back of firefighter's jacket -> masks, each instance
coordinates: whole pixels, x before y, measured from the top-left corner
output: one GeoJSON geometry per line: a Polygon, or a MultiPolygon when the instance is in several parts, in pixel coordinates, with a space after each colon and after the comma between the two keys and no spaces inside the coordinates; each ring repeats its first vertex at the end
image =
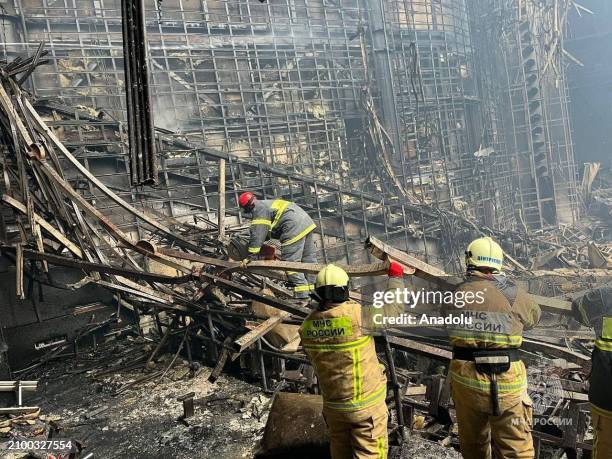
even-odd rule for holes
{"type": "Polygon", "coordinates": [[[280,199],[272,200],[257,200],[251,214],[252,219],[250,229],[250,241],[248,250],[250,254],[258,254],[264,241],[269,237],[280,239],[282,245],[286,246],[297,242],[314,230],[316,226],[311,218],[304,210],[294,203],[280,199]]]}
{"type": "MultiPolygon", "coordinates": [[[[477,272],[467,276],[465,281],[456,288],[455,292],[471,292],[476,300],[461,308],[452,308],[445,313],[471,318],[471,323],[447,326],[450,343],[455,347],[485,349],[506,349],[519,348],[522,343],[523,330],[534,327],[540,319],[541,310],[525,291],[506,281],[504,277],[488,277],[477,272]]],[[[476,403],[486,407],[490,406],[490,376],[477,372],[474,361],[453,360],[449,369],[454,391],[468,391],[476,403]]],[[[496,376],[501,410],[520,402],[527,389],[526,369],[522,361],[513,361],[507,371],[496,376]]]]}
{"type": "Polygon", "coordinates": [[[368,408],[385,399],[386,393],[386,379],[383,373],[383,368],[377,359],[373,337],[363,333],[361,311],[361,305],[350,300],[329,309],[313,311],[305,320],[300,329],[302,344],[312,363],[318,377],[325,408],[342,412],[353,412],[368,408]]]}

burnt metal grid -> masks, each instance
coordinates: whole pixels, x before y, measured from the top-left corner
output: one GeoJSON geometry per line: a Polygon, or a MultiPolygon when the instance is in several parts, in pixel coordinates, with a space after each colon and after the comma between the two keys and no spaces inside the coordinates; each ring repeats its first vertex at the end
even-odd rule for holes
{"type": "MultiPolygon", "coordinates": [[[[316,216],[323,236],[320,243],[324,259],[349,258],[366,233],[386,232],[416,244],[408,224],[415,219],[400,207],[394,209],[380,196],[349,198],[340,190],[325,188],[326,181],[350,187],[346,145],[363,145],[358,129],[351,130],[355,137],[346,139],[345,120],[360,120],[357,100],[364,82],[358,31],[365,14],[352,2],[341,2],[336,9],[313,2],[287,11],[273,3],[255,9],[268,15],[240,16],[241,8],[251,8],[252,2],[208,2],[207,10],[187,9],[186,2],[164,2],[161,14],[151,9],[149,28],[150,49],[157,108],[156,119],[168,122],[165,127],[181,132],[177,137],[204,147],[213,147],[259,165],[243,173],[244,165],[228,164],[229,190],[236,185],[252,188],[264,195],[287,195],[283,188],[316,216]],[[269,164],[320,178],[306,187],[263,172],[269,164]],[[352,229],[353,235],[346,234],[349,220],[366,230],[352,229]],[[338,214],[337,209],[346,207],[346,213],[338,214]],[[346,227],[336,222],[346,220],[346,227]]],[[[51,123],[62,127],[63,140],[72,149],[77,149],[84,163],[123,197],[143,207],[177,217],[201,213],[213,217],[217,200],[217,159],[165,145],[163,149],[171,154],[162,159],[160,175],[164,185],[157,190],[131,189],[124,179],[127,173],[122,128],[109,119],[123,119],[122,62],[118,2],[94,2],[16,2],[17,11],[22,12],[30,44],[44,39],[51,51],[53,66],[37,70],[35,85],[38,97],[60,97],[64,103],[77,107],[97,107],[92,115],[106,120],[95,124],[88,119],[71,123],[65,120],[51,123]]],[[[84,191],[122,227],[134,227],[141,238],[147,234],[131,219],[127,219],[90,188],[84,191]]],[[[11,54],[22,52],[23,47],[6,47],[11,54]]],[[[234,202],[235,191],[229,191],[230,204],[234,202]]]]}
{"type": "MultiPolygon", "coordinates": [[[[160,13],[150,3],[149,20],[149,42],[155,99],[155,117],[159,127],[203,136],[206,144],[244,156],[301,170],[307,167],[315,174],[317,166],[331,172],[328,179],[339,180],[338,170],[345,168],[342,149],[345,139],[343,120],[350,111],[357,117],[355,97],[363,83],[358,42],[350,43],[349,34],[355,35],[358,26],[356,2],[344,1],[336,8],[315,3],[291,2],[292,8],[283,8],[281,4],[255,5],[250,2],[206,2],[166,1],[160,13]]],[[[45,39],[52,50],[54,65],[49,70],[41,69],[35,77],[38,96],[60,96],[69,104],[89,106],[103,109],[116,118],[123,119],[123,84],[119,6],[117,1],[50,1],[21,3],[30,42],[45,39]]]]}
{"type": "MultiPolygon", "coordinates": [[[[324,260],[346,260],[350,262],[360,262],[363,251],[359,249],[366,234],[376,234],[393,241],[397,246],[408,247],[431,261],[439,259],[426,244],[427,238],[439,236],[438,214],[432,211],[399,203],[397,199],[387,201],[379,195],[374,195],[336,186],[324,181],[294,173],[286,169],[242,159],[211,148],[194,146],[173,136],[162,135],[163,148],[171,149],[176,155],[163,161],[160,170],[168,185],[158,190],[129,188],[122,155],[110,155],[106,152],[87,151],[79,155],[80,159],[120,196],[159,216],[183,217],[196,214],[214,220],[218,196],[218,159],[226,159],[228,184],[227,197],[230,203],[228,213],[237,217],[236,200],[238,191],[235,184],[252,189],[264,197],[283,197],[297,202],[314,216],[321,236],[317,244],[324,260]],[[415,221],[430,228],[427,237],[414,227],[415,221]]],[[[131,218],[126,219],[124,212],[116,212],[117,207],[90,187],[81,190],[122,229],[138,231],[138,238],[151,237],[131,218]]],[[[108,122],[97,122],[98,129],[112,135],[119,126],[108,122]]],[[[71,142],[72,135],[83,130],[75,130],[66,135],[65,145],[77,150],[82,141],[71,142]]],[[[87,120],[88,127],[96,126],[95,122],[87,120]]],[[[73,170],[66,164],[66,172],[73,170]]]]}
{"type": "MultiPolygon", "coordinates": [[[[12,0],[15,21],[2,30],[14,34],[1,49],[8,58],[33,48],[44,39],[53,65],[36,69],[34,89],[38,97],[59,97],[67,105],[80,108],[102,121],[61,119],[58,115],[51,124],[62,127],[63,141],[80,155],[84,163],[128,201],[163,215],[184,219],[199,215],[215,221],[219,154],[228,159],[228,212],[238,217],[234,202],[239,189],[250,188],[266,196],[288,196],[310,210],[323,234],[319,244],[324,260],[344,258],[349,261],[366,233],[385,235],[400,245],[432,258],[429,241],[447,230],[436,210],[403,204],[395,197],[383,197],[381,184],[371,178],[376,167],[367,160],[360,99],[366,80],[360,45],[361,31],[369,25],[370,0],[307,1],[303,0],[270,0],[264,4],[248,0],[164,0],[160,11],[153,1],[147,3],[149,46],[157,125],[169,131],[161,143],[160,186],[157,190],[129,188],[123,129],[115,120],[124,120],[123,67],[119,0],[12,0]]],[[[389,28],[386,33],[393,72],[392,79],[402,130],[402,147],[395,170],[413,192],[427,203],[485,217],[487,226],[503,228],[515,225],[509,187],[517,177],[504,158],[474,160],[473,152],[490,145],[504,152],[492,95],[486,104],[480,100],[466,8],[463,1],[386,0],[382,3],[389,28]],[[424,98],[417,103],[409,62],[416,48],[418,59],[417,74],[424,98]]],[[[120,226],[134,228],[142,238],[147,233],[90,190],[85,190],[120,226]]],[[[368,47],[368,55],[379,52],[368,47]]]]}
{"type": "Polygon", "coordinates": [[[481,2],[467,2],[473,54],[479,57],[472,60],[474,72],[480,76],[477,84],[481,110],[481,118],[475,120],[474,132],[479,132],[480,140],[483,147],[491,147],[493,151],[491,158],[483,158],[482,163],[488,166],[486,170],[496,174],[486,174],[483,189],[496,189],[489,184],[496,183],[498,187],[488,201],[483,201],[488,205],[499,203],[496,209],[506,209],[498,218],[501,227],[512,227],[517,221],[515,211],[518,207],[514,194],[514,187],[516,172],[511,161],[505,127],[506,106],[508,106],[507,97],[505,64],[499,44],[505,22],[498,16],[503,10],[494,8],[495,12],[484,15],[482,8],[491,8],[491,2],[485,0],[481,2]]]}
{"type": "MultiPolygon", "coordinates": [[[[492,2],[497,5],[487,14],[481,14],[481,22],[489,25],[502,40],[497,40],[495,49],[498,54],[498,79],[504,83],[505,96],[499,98],[506,135],[514,192],[515,207],[521,224],[535,229],[576,222],[580,215],[571,129],[569,124],[568,107],[569,99],[565,76],[565,64],[559,56],[551,53],[552,44],[557,35],[562,48],[563,34],[558,26],[562,21],[557,15],[562,15],[563,2],[558,2],[555,7],[525,2],[521,11],[516,3],[492,2]],[[498,12],[503,10],[505,14],[502,22],[498,12]],[[533,109],[540,107],[541,111],[536,116],[533,109]]],[[[491,6],[490,0],[475,3],[474,8],[482,10],[485,4],[491,6]]]]}
{"type": "Polygon", "coordinates": [[[509,166],[504,156],[506,147],[494,136],[486,134],[487,124],[484,120],[489,112],[491,101],[482,98],[478,86],[481,79],[477,73],[478,67],[474,54],[466,2],[450,1],[437,2],[410,0],[393,0],[385,2],[387,22],[391,24],[391,43],[397,84],[396,91],[401,121],[403,143],[399,161],[405,179],[415,193],[427,201],[443,207],[472,209],[473,215],[483,218],[489,227],[511,227],[513,209],[511,200],[504,198],[510,194],[511,184],[507,176],[509,166]],[[493,157],[476,158],[474,152],[490,147],[496,151],[493,157]]]}

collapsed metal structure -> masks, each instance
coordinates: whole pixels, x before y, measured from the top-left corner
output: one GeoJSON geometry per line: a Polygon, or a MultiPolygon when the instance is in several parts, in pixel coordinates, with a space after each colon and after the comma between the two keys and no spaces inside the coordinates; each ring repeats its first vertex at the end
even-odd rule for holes
{"type": "MultiPolygon", "coordinates": [[[[145,3],[156,148],[159,162],[158,187],[133,187],[130,172],[146,158],[129,152],[135,136],[126,134],[126,80],[123,69],[134,63],[123,54],[121,1],[13,0],[2,3],[0,119],[2,123],[0,236],[3,254],[15,264],[15,296],[7,307],[28,304],[34,312],[27,318],[11,311],[1,325],[14,339],[28,326],[63,320],[40,307],[52,288],[80,294],[95,284],[109,296],[85,305],[80,297],[61,312],[85,318],[80,327],[36,341],[35,367],[68,350],[82,339],[111,324],[113,335],[123,313],[132,317],[131,331],[144,335],[148,327],[158,333],[154,352],[142,350],[136,362],[114,362],[105,371],[150,367],[165,348],[183,350],[191,361],[219,362],[211,377],[217,377],[231,357],[243,359],[265,388],[272,380],[281,385],[314,387],[302,355],[281,350],[263,338],[278,325],[296,326],[308,310],[292,302],[281,282],[287,269],[314,273],[320,266],[258,261],[241,270],[228,238],[243,234],[246,227],[236,207],[237,195],[246,188],[265,198],[282,197],[300,204],[315,219],[320,262],[344,262],[367,303],[368,277],[383,273],[388,259],[396,259],[415,271],[417,277],[448,287],[455,284],[446,275],[460,273],[464,244],[478,234],[492,234],[505,246],[511,273],[526,273],[557,261],[576,270],[592,266],[584,253],[586,235],[558,225],[575,223],[580,210],[567,112],[562,39],[568,2],[541,3],[506,0],[336,0],[332,1],[168,0],[145,3]],[[72,282],[58,281],[54,265],[77,272],[72,282]],[[288,369],[288,360],[301,364],[299,373],[288,369]],[[361,249],[367,236],[370,251],[361,249]]],[[[568,301],[552,297],[562,294],[563,273],[559,279],[535,280],[529,288],[546,311],[567,315],[568,301]]],[[[401,334],[388,340],[394,349],[446,361],[450,354],[438,341],[418,342],[401,334]]],[[[535,341],[529,351],[545,351],[578,364],[580,374],[587,358],[571,349],[535,341]]],[[[429,388],[432,414],[449,406],[440,378],[429,388]]],[[[568,432],[562,439],[539,437],[552,444],[579,443],[583,432],[568,432]]],[[[168,369],[145,374],[133,384],[157,378],[168,369]]],[[[578,389],[564,401],[575,403],[584,395],[578,389]]],[[[597,281],[590,277],[575,285],[583,289],[597,281]]],[[[400,374],[403,388],[415,382],[400,374]]],[[[28,365],[16,373],[28,375],[28,365]]]]}

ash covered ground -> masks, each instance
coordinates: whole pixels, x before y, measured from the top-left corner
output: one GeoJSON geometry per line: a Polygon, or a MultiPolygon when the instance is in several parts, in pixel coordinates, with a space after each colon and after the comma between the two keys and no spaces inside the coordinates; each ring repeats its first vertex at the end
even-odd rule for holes
{"type": "MultiPolygon", "coordinates": [[[[82,360],[79,364],[69,359],[48,364],[29,376],[41,380],[36,395],[27,395],[27,404],[41,407],[38,416],[23,422],[14,422],[10,429],[3,433],[5,441],[9,438],[45,439],[54,427],[61,429],[53,437],[77,441],[83,448],[82,457],[91,452],[97,457],[132,458],[206,458],[233,459],[254,457],[262,437],[271,403],[271,394],[266,394],[258,386],[224,374],[214,383],[207,381],[212,369],[203,366],[192,378],[186,361],[178,360],[164,376],[126,388],[128,384],[148,373],[140,368],[95,376],[100,367],[87,371],[88,364],[82,360]],[[185,421],[179,420],[184,411],[179,396],[194,392],[195,415],[185,421]]],[[[402,451],[394,450],[389,457],[414,458],[457,458],[462,457],[454,450],[426,440],[414,434],[402,451]]],[[[172,359],[171,354],[160,357],[155,369],[148,369],[153,375],[157,367],[166,368],[172,359]]],[[[26,453],[4,452],[3,457],[17,458],[28,457],[26,453]]],[[[109,352],[121,355],[122,349],[117,347],[109,352]]]]}

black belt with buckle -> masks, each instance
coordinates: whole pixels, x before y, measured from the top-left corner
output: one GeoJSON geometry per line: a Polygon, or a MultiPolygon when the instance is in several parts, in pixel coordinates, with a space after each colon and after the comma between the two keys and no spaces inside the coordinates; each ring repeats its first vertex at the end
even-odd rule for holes
{"type": "Polygon", "coordinates": [[[482,349],[476,348],[454,347],[453,350],[453,359],[459,360],[474,361],[478,358],[481,359],[488,356],[492,358],[500,356],[501,357],[507,357],[509,362],[520,361],[519,353],[519,349],[515,348],[507,349],[482,349]]]}
{"type": "Polygon", "coordinates": [[[455,347],[453,350],[453,359],[468,361],[474,361],[476,369],[479,373],[488,375],[490,378],[490,382],[492,409],[493,416],[500,416],[500,412],[498,394],[498,389],[496,376],[509,370],[511,366],[511,362],[519,361],[519,349],[515,348],[509,349],[486,349],[455,347]]]}

